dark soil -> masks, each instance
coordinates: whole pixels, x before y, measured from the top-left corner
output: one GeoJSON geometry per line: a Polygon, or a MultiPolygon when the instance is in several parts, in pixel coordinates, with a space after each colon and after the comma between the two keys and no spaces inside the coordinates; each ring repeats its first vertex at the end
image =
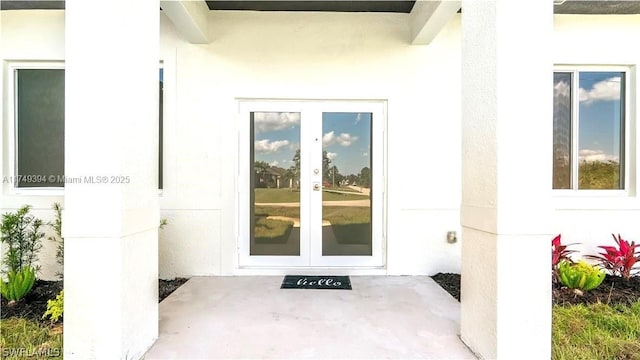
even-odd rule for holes
{"type": "MultiPolygon", "coordinates": [[[[0,318],[5,319],[11,317],[19,317],[37,321],[41,323],[49,323],[49,319],[41,319],[47,308],[47,301],[51,299],[55,299],[56,295],[63,289],[63,281],[50,281],[36,280],[32,290],[25,298],[11,305],[3,297],[0,304],[0,318]]],[[[171,280],[159,280],[159,302],[163,300],[179,287],[185,283],[188,279],[184,278],[178,278],[171,280]]]]}
{"type": "MultiPolygon", "coordinates": [[[[627,281],[620,277],[616,277],[607,275],[601,285],[597,288],[586,292],[582,295],[577,294],[571,289],[564,287],[560,284],[553,284],[553,303],[564,306],[568,305],[597,303],[614,304],[622,304],[626,305],[634,303],[640,300],[640,276],[636,276],[627,281]]],[[[460,302],[460,274],[446,273],[438,273],[432,277],[440,286],[460,302]]]]}
{"type": "Polygon", "coordinates": [[[44,323],[50,321],[41,318],[47,309],[47,301],[54,299],[63,287],[62,281],[50,281],[36,280],[32,289],[23,299],[10,305],[6,299],[2,298],[0,304],[1,308],[0,313],[0,318],[3,319],[11,317],[19,317],[38,321],[44,323]]]}
{"type": "Polygon", "coordinates": [[[613,304],[621,304],[628,305],[637,302],[640,298],[640,276],[633,277],[628,281],[620,277],[607,275],[601,285],[597,288],[586,292],[582,295],[577,294],[571,289],[566,288],[560,284],[554,285],[553,292],[553,300],[554,304],[565,305],[598,303],[613,304]]]}
{"type": "Polygon", "coordinates": [[[457,300],[460,301],[460,274],[450,273],[439,273],[431,277],[437,283],[452,296],[457,300]]]}
{"type": "Polygon", "coordinates": [[[176,278],[172,280],[159,280],[159,303],[167,297],[188,280],[188,278],[176,278]]]}

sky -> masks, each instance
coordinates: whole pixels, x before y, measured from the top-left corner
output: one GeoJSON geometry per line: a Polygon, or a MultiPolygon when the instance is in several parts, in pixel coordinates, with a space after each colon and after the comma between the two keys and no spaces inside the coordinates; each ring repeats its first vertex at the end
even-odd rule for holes
{"type": "MultiPolygon", "coordinates": [[[[371,117],[371,113],[348,113],[324,112],[322,118],[323,123],[322,130],[323,150],[327,151],[327,155],[342,175],[358,174],[363,167],[369,167],[371,117]]],[[[296,150],[300,145],[300,127],[301,117],[300,113],[272,112],[255,112],[254,117],[254,146],[255,160],[267,162],[272,166],[278,166],[286,169],[293,165],[292,160],[296,150]]]]}
{"type": "MultiPolygon", "coordinates": [[[[579,88],[577,94],[579,101],[579,132],[578,137],[579,161],[605,161],[609,160],[620,161],[620,148],[621,80],[623,73],[617,72],[580,72],[578,80],[579,88]]],[[[554,86],[554,97],[567,98],[571,95],[570,85],[564,81],[558,81],[554,86]]]]}

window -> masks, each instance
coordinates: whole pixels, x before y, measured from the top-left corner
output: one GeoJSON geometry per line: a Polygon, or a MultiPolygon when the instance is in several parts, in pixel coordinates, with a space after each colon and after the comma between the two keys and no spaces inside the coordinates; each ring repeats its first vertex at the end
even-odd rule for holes
{"type": "Polygon", "coordinates": [[[16,120],[16,187],[27,188],[50,187],[62,187],[64,182],[64,90],[65,82],[63,69],[16,69],[15,73],[16,83],[16,100],[15,104],[16,120]]]}
{"type": "MultiPolygon", "coordinates": [[[[65,81],[64,68],[19,68],[14,70],[15,86],[15,167],[14,187],[19,188],[64,188],[64,125],[65,81]]],[[[159,117],[158,188],[163,189],[163,68],[159,70],[159,117]]]]}
{"type": "Polygon", "coordinates": [[[625,70],[598,69],[585,71],[573,69],[554,72],[553,156],[553,189],[592,190],[625,190],[625,94],[627,74],[625,70]]]}

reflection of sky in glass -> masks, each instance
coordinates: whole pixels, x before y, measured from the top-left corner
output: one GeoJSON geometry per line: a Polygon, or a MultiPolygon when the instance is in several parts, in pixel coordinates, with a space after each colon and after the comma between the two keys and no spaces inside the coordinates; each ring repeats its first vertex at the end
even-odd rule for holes
{"type": "Polygon", "coordinates": [[[295,152],[300,146],[300,113],[271,112],[267,113],[263,112],[256,112],[254,115],[254,145],[255,161],[263,161],[273,166],[281,167],[286,169],[293,165],[293,159],[295,152]]]}
{"type": "Polygon", "coordinates": [[[359,174],[362,168],[370,166],[370,143],[371,113],[323,113],[323,148],[327,153],[329,157],[342,175],[359,174]]]}
{"type": "MultiPolygon", "coordinates": [[[[341,175],[358,174],[363,167],[369,167],[371,117],[371,113],[323,113],[323,150],[327,151],[329,157],[341,175]]],[[[293,165],[293,158],[300,145],[300,113],[255,112],[254,117],[254,145],[255,161],[263,161],[271,165],[286,169],[293,165]]]]}
{"type": "Polygon", "coordinates": [[[622,73],[618,72],[579,72],[579,97],[580,101],[579,110],[579,160],[596,161],[619,160],[620,156],[621,112],[620,90],[622,73]]]}

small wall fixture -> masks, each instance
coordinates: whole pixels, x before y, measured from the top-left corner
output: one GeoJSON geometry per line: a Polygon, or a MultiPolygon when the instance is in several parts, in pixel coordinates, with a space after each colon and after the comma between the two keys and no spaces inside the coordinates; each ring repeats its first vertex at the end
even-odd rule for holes
{"type": "Polygon", "coordinates": [[[447,234],[447,242],[450,243],[456,243],[457,241],[457,236],[456,231],[448,231],[447,234]]]}

